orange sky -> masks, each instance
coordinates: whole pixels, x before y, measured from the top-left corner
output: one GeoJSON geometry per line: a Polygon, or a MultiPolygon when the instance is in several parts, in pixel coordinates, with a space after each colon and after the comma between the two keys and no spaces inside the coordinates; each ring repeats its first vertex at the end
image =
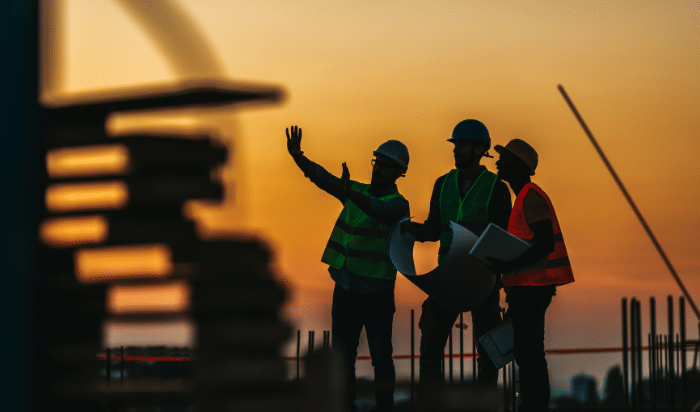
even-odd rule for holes
{"type": "MultiPolygon", "coordinates": [[[[694,298],[700,301],[700,217],[695,206],[700,202],[700,144],[700,7],[697,2],[641,2],[508,1],[504,2],[336,1],[331,2],[184,0],[177,2],[192,15],[219,62],[209,73],[229,79],[277,85],[287,93],[281,105],[229,113],[214,113],[183,123],[181,116],[170,123],[216,128],[220,137],[234,148],[233,159],[223,173],[229,189],[224,207],[201,211],[203,226],[258,234],[274,248],[278,277],[292,288],[288,313],[301,329],[330,329],[328,306],[333,284],[320,257],[341,204],[306,180],[286,152],[284,128],[295,123],[304,129],[302,147],[308,157],[339,175],[342,161],[348,164],[352,179],[369,182],[371,152],[386,139],[399,139],[408,146],[411,156],[408,174],[397,183],[418,222],[427,218],[429,198],[435,179],[453,167],[452,145],[446,141],[456,123],[466,118],[477,118],[487,125],[495,145],[520,137],[535,146],[541,157],[534,180],[547,191],[557,209],[577,282],[561,288],[548,314],[548,347],[608,346],[619,343],[619,298],[677,295],[681,293],[555,86],[563,84],[621,177],[694,298]]],[[[166,60],[117,0],[71,0],[62,2],[64,22],[59,29],[59,59],[54,88],[55,93],[73,93],[144,83],[176,80],[203,73],[187,73],[166,60]]],[[[408,309],[418,308],[425,295],[399,275],[397,283],[397,319],[405,323],[408,309]]],[[[429,270],[435,259],[435,246],[418,245],[418,267],[429,270]]],[[[494,159],[481,162],[494,171],[494,159]]],[[[397,343],[397,352],[405,352],[409,346],[397,343]]],[[[398,335],[408,328],[396,325],[398,335]]]]}

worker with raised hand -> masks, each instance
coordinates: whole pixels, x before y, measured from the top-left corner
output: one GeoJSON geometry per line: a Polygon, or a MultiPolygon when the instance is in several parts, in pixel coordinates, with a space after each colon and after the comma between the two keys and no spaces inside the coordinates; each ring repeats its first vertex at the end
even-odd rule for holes
{"type": "Polygon", "coordinates": [[[527,142],[514,138],[504,147],[497,144],[494,149],[501,155],[496,163],[499,178],[507,182],[517,195],[508,225],[508,232],[532,245],[523,254],[508,262],[498,259],[486,258],[493,273],[501,273],[508,306],[506,317],[512,319],[514,334],[514,358],[519,367],[521,405],[517,410],[526,412],[547,411],[550,395],[549,379],[544,349],[545,312],[556,292],[556,286],[574,282],[572,271],[560,226],[551,201],[545,192],[530,180],[538,164],[538,154],[527,142]]]}
{"type": "Polygon", "coordinates": [[[335,283],[332,306],[332,347],[340,351],[348,388],[344,402],[347,411],[355,412],[355,361],[361,330],[365,328],[375,377],[374,381],[376,405],[373,411],[383,412],[392,410],[394,405],[395,370],[393,362],[392,327],[395,308],[394,291],[396,272],[389,259],[387,249],[389,231],[400,219],[409,216],[409,202],[397,191],[396,180],[405,174],[409,161],[408,148],[396,139],[381,144],[373,154],[371,184],[365,184],[350,180],[350,173],[344,162],[341,178],[335,177],[319,165],[309,160],[301,150],[302,128],[293,127],[286,129],[288,152],[307,177],[320,188],[338,199],[343,205],[321,260],[328,265],[330,274],[335,283]]]}
{"type": "MultiPolygon", "coordinates": [[[[423,224],[408,222],[402,225],[402,232],[412,232],[420,242],[440,240],[438,263],[446,256],[452,242],[452,233],[448,223],[453,220],[479,236],[491,222],[505,229],[511,212],[511,197],[507,186],[480,163],[482,157],[492,157],[487,153],[491,146],[491,138],[485,125],[478,120],[468,119],[457,124],[453,129],[452,136],[448,141],[454,144],[453,150],[456,168],[436,180],[432,194],[428,218],[423,224]]],[[[445,346],[459,313],[445,307],[429,296],[423,304],[419,326],[421,330],[420,353],[420,383],[423,390],[444,382],[441,366],[445,346]]],[[[484,303],[471,312],[475,337],[481,336],[501,322],[499,299],[500,284],[497,284],[484,303]]],[[[477,341],[478,361],[478,382],[493,390],[497,389],[498,370],[481,345],[477,341]]]]}

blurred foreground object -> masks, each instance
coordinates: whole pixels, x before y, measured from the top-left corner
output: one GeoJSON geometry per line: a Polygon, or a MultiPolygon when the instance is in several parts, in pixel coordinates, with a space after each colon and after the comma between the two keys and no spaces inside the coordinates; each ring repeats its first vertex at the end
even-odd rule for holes
{"type": "Polygon", "coordinates": [[[227,161],[227,149],[207,136],[154,135],[142,134],[109,137],[105,126],[107,117],[115,112],[280,101],[280,90],[207,81],[93,96],[64,106],[42,108],[40,154],[43,159],[37,258],[37,361],[36,410],[112,410],[116,407],[147,409],[166,404],[195,405],[197,411],[298,410],[297,397],[285,387],[285,363],[278,354],[291,329],[278,314],[286,293],[271,274],[269,249],[255,240],[226,238],[205,241],[198,238],[194,222],[183,216],[183,203],[192,199],[222,201],[224,188],[211,171],[227,161]],[[101,351],[101,330],[109,324],[133,329],[138,341],[138,331],[174,323],[187,324],[194,330],[195,356],[186,376],[114,381],[98,379],[95,355],[101,351]],[[173,304],[138,302],[136,298],[141,290],[161,291],[172,300],[173,304]],[[116,306],[105,299],[107,293],[110,297],[138,303],[116,306]]]}

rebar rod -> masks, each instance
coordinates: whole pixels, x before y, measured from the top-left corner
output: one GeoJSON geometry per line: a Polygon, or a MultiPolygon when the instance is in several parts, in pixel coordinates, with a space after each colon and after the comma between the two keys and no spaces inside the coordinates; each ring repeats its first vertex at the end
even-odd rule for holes
{"type": "Polygon", "coordinates": [[[669,386],[669,406],[671,412],[675,411],[675,386],[674,343],[675,330],[674,327],[674,307],[673,298],[670,294],[667,298],[668,306],[668,362],[669,368],[668,372],[669,386]]]}
{"type": "Polygon", "coordinates": [[[450,347],[448,351],[447,351],[450,361],[449,360],[450,371],[449,376],[450,374],[450,383],[454,383],[453,376],[452,365],[454,360],[452,354],[452,333],[455,329],[452,327],[450,327],[450,344],[449,342],[450,347]]]}
{"type": "Polygon", "coordinates": [[[652,407],[653,412],[657,410],[657,387],[656,389],[657,379],[656,373],[657,367],[657,356],[656,352],[658,348],[656,344],[656,311],[655,298],[651,296],[649,300],[650,308],[650,334],[649,357],[650,361],[649,370],[650,394],[652,407]]]}
{"type": "Polygon", "coordinates": [[[691,297],[682,281],[665,253],[663,249],[648,225],[620,179],[600,147],[579,113],[562,86],[560,85],[557,87],[564,98],[605,164],[611,174],[640,222],[647,233],[682,292],[688,301],[698,319],[700,320],[700,312],[691,297]]]}
{"type": "Polygon", "coordinates": [[[628,361],[628,311],[627,298],[623,298],[621,302],[622,308],[622,345],[623,379],[624,396],[623,397],[623,407],[624,411],[629,410],[629,376],[628,372],[629,368],[628,361]]]}
{"type": "Polygon", "coordinates": [[[411,353],[411,365],[410,363],[411,371],[410,396],[411,401],[413,399],[415,387],[415,310],[411,308],[410,317],[410,331],[411,341],[410,345],[411,353]]]}
{"type": "Polygon", "coordinates": [[[460,330],[460,384],[464,384],[464,329],[463,316],[463,312],[460,312],[459,318],[460,330]]]}
{"type": "Polygon", "coordinates": [[[679,299],[679,321],[681,357],[680,364],[682,388],[682,408],[683,412],[688,411],[688,391],[686,367],[687,363],[687,355],[686,351],[687,349],[685,309],[685,299],[682,295],[679,299]]]}

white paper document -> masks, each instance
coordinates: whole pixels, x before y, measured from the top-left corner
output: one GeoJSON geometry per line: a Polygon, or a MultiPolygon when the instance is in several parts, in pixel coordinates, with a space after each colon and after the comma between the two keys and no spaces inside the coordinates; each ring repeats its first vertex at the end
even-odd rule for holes
{"type": "Polygon", "coordinates": [[[396,224],[392,229],[389,235],[388,253],[391,261],[398,271],[423,291],[447,308],[460,312],[473,310],[482,304],[494,288],[496,281],[496,275],[492,274],[483,263],[469,253],[479,238],[473,233],[455,222],[450,222],[450,227],[453,233],[453,239],[448,254],[436,268],[425,274],[419,275],[416,272],[413,254],[416,237],[408,232],[400,234],[400,225],[411,218],[405,218],[396,224]]]}
{"type": "Polygon", "coordinates": [[[477,339],[494,363],[497,368],[501,368],[514,359],[514,353],[513,328],[511,319],[508,319],[477,339]]]}
{"type": "Polygon", "coordinates": [[[516,237],[497,225],[490,223],[482,234],[475,243],[469,253],[483,262],[486,262],[485,258],[489,257],[501,259],[505,261],[509,261],[521,255],[524,251],[530,247],[530,244],[523,240],[516,237]]]}

